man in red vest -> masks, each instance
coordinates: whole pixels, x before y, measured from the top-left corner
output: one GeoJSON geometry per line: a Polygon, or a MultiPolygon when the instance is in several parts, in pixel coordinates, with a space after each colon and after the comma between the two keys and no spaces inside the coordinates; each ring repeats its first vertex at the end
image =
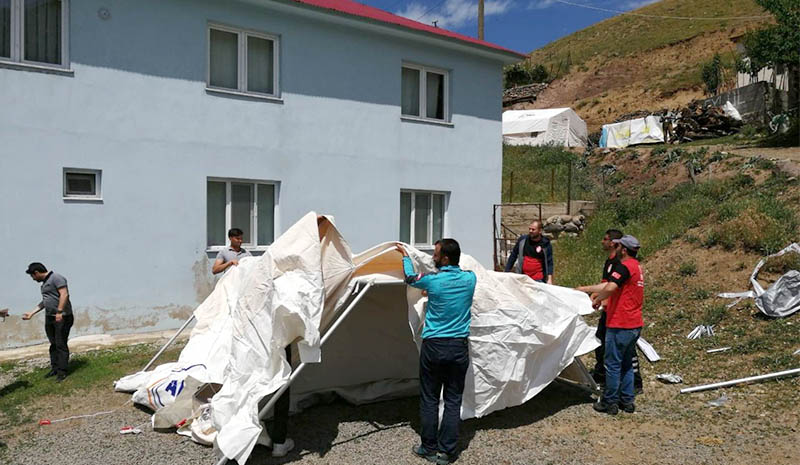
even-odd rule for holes
{"type": "Polygon", "coordinates": [[[633,413],[635,409],[634,375],[633,362],[637,342],[643,326],[642,309],[644,293],[644,280],[640,265],[636,257],[641,244],[634,236],[626,235],[621,238],[613,240],[620,261],[614,265],[606,283],[582,287],[581,290],[595,294],[592,299],[595,307],[599,307],[604,300],[608,299],[606,310],[606,328],[604,365],[606,372],[606,382],[603,395],[594,405],[595,410],[613,415],[617,414],[620,408],[627,413],[633,413]]]}

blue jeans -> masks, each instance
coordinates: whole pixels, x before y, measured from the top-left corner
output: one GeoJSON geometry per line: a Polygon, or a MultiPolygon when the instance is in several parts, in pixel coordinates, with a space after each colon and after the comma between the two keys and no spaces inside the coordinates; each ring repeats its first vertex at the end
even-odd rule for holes
{"type": "Polygon", "coordinates": [[[629,329],[607,328],[605,340],[605,355],[604,359],[606,382],[602,401],[608,404],[616,404],[620,402],[628,404],[634,402],[634,379],[633,358],[636,348],[636,344],[642,328],[629,329]]]}
{"type": "Polygon", "coordinates": [[[423,340],[420,356],[420,398],[421,438],[422,446],[429,451],[439,451],[454,457],[457,447],[461,406],[466,374],[469,364],[469,346],[467,338],[428,338],[423,340]],[[444,399],[444,411],[440,426],[439,422],[439,402],[442,392],[444,399]]]}

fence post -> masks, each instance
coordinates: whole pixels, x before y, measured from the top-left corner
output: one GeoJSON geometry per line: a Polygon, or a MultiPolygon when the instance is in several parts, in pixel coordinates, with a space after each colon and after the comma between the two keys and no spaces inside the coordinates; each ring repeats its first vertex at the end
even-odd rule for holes
{"type": "Polygon", "coordinates": [[[568,161],[568,169],[567,192],[567,214],[570,215],[571,213],[571,193],[572,171],[572,163],[568,161]]]}
{"type": "Polygon", "coordinates": [[[510,173],[510,182],[509,193],[507,203],[512,203],[513,199],[513,187],[514,173],[512,170],[510,173]]]}

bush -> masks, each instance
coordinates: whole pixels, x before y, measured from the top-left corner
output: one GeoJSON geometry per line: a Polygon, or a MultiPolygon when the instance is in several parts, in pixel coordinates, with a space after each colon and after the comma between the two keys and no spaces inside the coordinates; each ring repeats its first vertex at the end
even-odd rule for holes
{"type": "Polygon", "coordinates": [[[520,62],[504,69],[504,88],[508,89],[513,87],[526,85],[536,83],[546,82],[550,80],[549,74],[544,66],[540,64],[535,66],[526,66],[520,62]]]}
{"type": "Polygon", "coordinates": [[[779,257],[775,257],[768,260],[763,267],[762,270],[769,273],[784,274],[790,270],[800,270],[800,254],[794,253],[788,253],[779,257]]]}
{"type": "Polygon", "coordinates": [[[715,228],[719,236],[719,243],[729,250],[740,247],[746,250],[766,254],[774,253],[784,247],[792,239],[792,232],[785,227],[790,225],[781,224],[778,220],[750,206],[741,212],[739,216],[723,223],[715,228]]]}
{"type": "Polygon", "coordinates": [[[681,276],[691,276],[696,275],[697,271],[697,265],[693,262],[684,262],[680,264],[678,271],[681,276]]]}

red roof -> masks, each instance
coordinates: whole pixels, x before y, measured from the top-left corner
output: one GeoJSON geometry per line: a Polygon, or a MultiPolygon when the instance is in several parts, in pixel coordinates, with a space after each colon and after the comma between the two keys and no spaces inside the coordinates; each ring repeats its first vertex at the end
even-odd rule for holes
{"type": "Polygon", "coordinates": [[[292,2],[327,10],[332,10],[336,12],[406,28],[464,42],[475,45],[525,58],[525,55],[495,44],[422,23],[390,13],[386,11],[350,0],[289,0],[292,2]]]}

